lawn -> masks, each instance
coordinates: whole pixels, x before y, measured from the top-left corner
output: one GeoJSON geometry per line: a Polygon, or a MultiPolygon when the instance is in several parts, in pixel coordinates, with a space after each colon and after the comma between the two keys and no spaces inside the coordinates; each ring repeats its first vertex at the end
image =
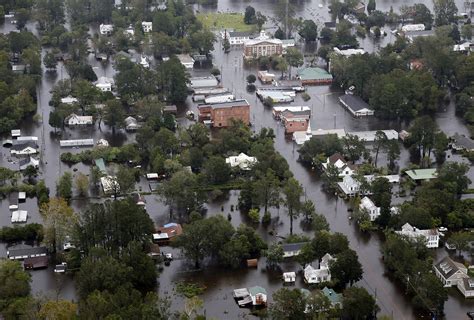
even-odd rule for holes
{"type": "Polygon", "coordinates": [[[246,25],[243,20],[244,15],[239,13],[209,13],[203,14],[199,13],[201,14],[197,14],[197,19],[204,24],[203,25],[211,30],[223,30],[225,29],[239,31],[251,31],[256,25],[246,25]]]}

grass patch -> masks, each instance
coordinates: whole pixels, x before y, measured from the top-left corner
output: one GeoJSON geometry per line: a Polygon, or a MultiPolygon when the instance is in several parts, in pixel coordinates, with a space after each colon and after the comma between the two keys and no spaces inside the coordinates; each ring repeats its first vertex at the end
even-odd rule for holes
{"type": "Polygon", "coordinates": [[[207,28],[211,30],[216,30],[231,29],[243,32],[248,31],[252,31],[255,27],[255,25],[246,25],[244,22],[244,15],[239,13],[208,13],[204,14],[200,13],[197,15],[197,19],[207,28]]]}
{"type": "Polygon", "coordinates": [[[186,282],[182,281],[177,283],[176,288],[176,292],[181,295],[187,298],[191,298],[195,296],[201,295],[205,290],[206,288],[205,286],[194,283],[186,282]]]}

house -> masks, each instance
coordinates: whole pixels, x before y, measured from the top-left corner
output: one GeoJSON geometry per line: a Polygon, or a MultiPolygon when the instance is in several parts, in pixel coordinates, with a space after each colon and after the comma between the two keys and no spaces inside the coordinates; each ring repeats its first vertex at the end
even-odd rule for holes
{"type": "Polygon", "coordinates": [[[325,70],[321,68],[315,67],[307,67],[297,71],[297,76],[301,81],[303,85],[328,85],[332,83],[333,79],[332,75],[325,70]]]}
{"type": "Polygon", "coordinates": [[[381,208],[376,206],[375,205],[371,199],[367,197],[364,197],[361,201],[361,202],[359,206],[359,210],[367,212],[370,218],[370,221],[375,221],[376,218],[380,216],[381,212],[381,208]]]}
{"type": "Polygon", "coordinates": [[[168,105],[163,107],[163,113],[166,114],[171,114],[176,115],[177,113],[177,106],[175,105],[168,105]]]}
{"type": "Polygon", "coordinates": [[[282,257],[287,258],[294,257],[299,255],[303,246],[309,242],[300,242],[298,243],[286,243],[282,244],[283,252],[284,250],[284,256],[282,257]]]}
{"type": "Polygon", "coordinates": [[[127,35],[129,39],[133,40],[135,33],[135,31],[132,25],[130,24],[128,28],[124,30],[124,34],[126,37],[127,35]]]}
{"type": "Polygon", "coordinates": [[[275,74],[271,73],[270,73],[266,70],[261,70],[263,71],[258,71],[257,76],[260,81],[264,84],[268,84],[273,82],[275,78],[275,74]]]}
{"type": "Polygon", "coordinates": [[[474,43],[470,42],[465,42],[461,44],[455,44],[453,47],[453,51],[457,52],[468,53],[474,50],[474,43]]]}
{"type": "Polygon", "coordinates": [[[273,55],[281,56],[283,52],[283,42],[279,39],[270,39],[262,29],[259,36],[254,39],[246,41],[244,45],[243,53],[244,59],[257,59],[263,56],[275,56],[273,55]]]}
{"type": "MultiPolygon", "coordinates": [[[[280,120],[283,113],[287,111],[294,115],[304,115],[308,117],[309,119],[311,116],[311,108],[308,106],[274,106],[272,109],[272,114],[275,119],[280,120]]],[[[285,115],[289,115],[286,112],[285,115]]]]}
{"type": "Polygon", "coordinates": [[[13,223],[26,223],[27,221],[28,215],[26,210],[17,210],[12,212],[11,221],[13,223]]]}
{"type": "Polygon", "coordinates": [[[105,139],[100,139],[96,142],[96,146],[99,147],[108,147],[109,145],[108,141],[105,139]]]}
{"type": "Polygon", "coordinates": [[[109,24],[100,24],[99,29],[100,34],[103,35],[111,35],[114,29],[113,25],[109,24]]]}
{"type": "Polygon", "coordinates": [[[251,35],[253,35],[249,32],[244,32],[228,31],[230,32],[225,31],[221,33],[222,39],[228,39],[229,43],[231,46],[242,45],[246,42],[251,39],[251,35]]]}
{"type": "Polygon", "coordinates": [[[137,120],[133,117],[129,116],[130,117],[125,118],[124,123],[125,121],[125,127],[126,131],[132,132],[130,131],[135,131],[140,127],[137,120]]]}
{"type": "Polygon", "coordinates": [[[65,273],[67,269],[67,264],[66,262],[62,262],[62,263],[55,266],[54,272],[57,273],[65,273]]]}
{"type": "Polygon", "coordinates": [[[332,165],[336,167],[339,172],[339,177],[350,176],[354,174],[356,169],[355,165],[348,164],[340,153],[336,153],[329,157],[328,157],[326,162],[322,164],[323,170],[327,170],[330,165],[332,165]]]}
{"type": "Polygon", "coordinates": [[[374,115],[374,110],[370,108],[370,106],[364,101],[359,97],[352,94],[344,94],[343,96],[339,97],[339,100],[344,107],[354,116],[357,117],[366,116],[370,116],[374,115]]]}
{"type": "Polygon", "coordinates": [[[469,298],[474,297],[474,279],[469,277],[470,278],[466,277],[461,280],[463,281],[458,282],[457,287],[464,296],[465,298],[469,298]]]}
{"type": "Polygon", "coordinates": [[[193,69],[195,61],[189,54],[178,54],[177,57],[183,66],[187,69],[193,69]]]}
{"type": "Polygon", "coordinates": [[[353,9],[354,12],[360,14],[364,13],[365,11],[365,3],[361,1],[357,3],[353,9]]]}
{"type": "Polygon", "coordinates": [[[206,97],[204,100],[204,103],[207,104],[211,104],[228,102],[236,100],[235,99],[235,95],[231,94],[226,94],[222,95],[219,95],[206,97]]]}
{"type": "Polygon", "coordinates": [[[70,96],[68,96],[64,98],[60,98],[62,99],[60,100],[62,104],[66,104],[71,105],[75,103],[78,103],[78,99],[74,97],[70,96]]]}
{"type": "Polygon", "coordinates": [[[145,68],[148,69],[150,66],[150,64],[147,57],[143,55],[142,54],[140,61],[140,65],[145,68]]]}
{"type": "Polygon", "coordinates": [[[79,147],[94,146],[94,140],[92,139],[71,139],[69,140],[60,140],[60,147],[79,147]]]}
{"type": "Polygon", "coordinates": [[[401,231],[395,231],[395,233],[413,240],[420,239],[424,240],[427,248],[438,248],[439,244],[439,232],[436,228],[430,229],[421,230],[417,228],[412,226],[408,222],[402,226],[401,231]]]}
{"type": "Polygon", "coordinates": [[[154,23],[150,22],[143,21],[141,25],[142,25],[142,29],[144,33],[148,33],[152,31],[153,25],[153,24],[154,23]]]}
{"type": "Polygon", "coordinates": [[[237,120],[241,120],[244,124],[249,125],[250,121],[250,106],[246,100],[242,99],[229,102],[198,106],[199,114],[199,121],[206,123],[214,127],[227,127],[231,125],[232,119],[237,120]]]}
{"type": "Polygon", "coordinates": [[[65,120],[67,125],[70,126],[93,125],[93,117],[91,116],[80,116],[74,113],[70,114],[65,120]]]}
{"type": "Polygon", "coordinates": [[[21,202],[25,202],[26,200],[26,192],[22,191],[18,192],[18,201],[21,202]]]}
{"type": "Polygon", "coordinates": [[[34,141],[22,141],[14,140],[11,147],[10,151],[12,155],[28,155],[35,154],[38,152],[38,148],[39,148],[36,142],[34,141]]]}
{"type": "Polygon", "coordinates": [[[365,50],[361,49],[340,49],[336,47],[333,48],[335,54],[341,55],[347,57],[354,55],[362,55],[366,53],[365,50]]]}
{"type": "Polygon", "coordinates": [[[448,287],[457,286],[459,282],[462,282],[462,280],[469,277],[467,272],[467,268],[461,263],[456,262],[452,260],[448,255],[439,262],[433,266],[436,276],[440,279],[444,286],[444,287],[448,287]]]}
{"type": "Polygon", "coordinates": [[[188,87],[193,90],[197,89],[208,88],[214,88],[218,86],[218,82],[216,78],[213,76],[209,76],[205,77],[198,77],[190,78],[189,81],[190,81],[188,87]]]}
{"type": "Polygon", "coordinates": [[[114,81],[113,78],[101,77],[100,77],[96,83],[95,86],[100,90],[103,92],[111,92],[114,85],[114,81]]]}
{"type": "Polygon", "coordinates": [[[327,287],[324,287],[321,291],[322,294],[327,297],[330,302],[332,307],[334,307],[339,306],[341,309],[342,305],[343,298],[342,294],[339,294],[334,291],[334,290],[327,287]]]}
{"type": "Polygon", "coordinates": [[[398,135],[398,136],[401,141],[405,141],[407,138],[408,140],[409,134],[410,136],[409,132],[405,130],[401,130],[398,135]]]}
{"type": "Polygon", "coordinates": [[[23,265],[24,269],[28,270],[32,270],[46,268],[48,267],[48,257],[46,256],[42,256],[38,257],[33,257],[27,258],[23,261],[23,265]]]}
{"type": "Polygon", "coordinates": [[[453,150],[458,151],[465,151],[469,152],[474,151],[474,140],[470,139],[470,138],[463,135],[460,135],[456,133],[452,138],[453,142],[452,140],[451,146],[453,150]]]}
{"type": "Polygon", "coordinates": [[[7,251],[7,257],[11,260],[22,260],[33,257],[42,257],[47,256],[47,248],[45,247],[41,247],[21,246],[17,246],[14,248],[8,248],[7,251]]]}
{"type": "Polygon", "coordinates": [[[296,280],[296,273],[294,272],[285,272],[284,274],[283,272],[283,277],[284,283],[294,283],[296,280]]]}
{"type": "Polygon", "coordinates": [[[295,132],[305,132],[308,130],[309,124],[309,119],[307,118],[292,117],[290,118],[283,118],[283,122],[285,129],[285,134],[292,134],[295,132]]]}
{"type": "Polygon", "coordinates": [[[271,99],[272,103],[285,103],[292,102],[296,96],[296,92],[290,89],[288,91],[276,90],[271,90],[266,88],[264,89],[257,89],[256,94],[258,98],[262,101],[266,101],[267,99],[271,99]]]}
{"type": "Polygon", "coordinates": [[[38,168],[39,166],[39,160],[32,157],[26,157],[28,158],[24,158],[20,159],[19,164],[19,170],[22,171],[26,169],[27,167],[32,166],[35,168],[38,168]]]}
{"type": "Polygon", "coordinates": [[[241,170],[250,170],[254,164],[255,165],[257,163],[257,159],[255,157],[251,157],[245,154],[245,153],[241,153],[237,156],[231,156],[227,158],[226,159],[226,163],[230,165],[233,168],[238,166],[241,170]]]}
{"type": "Polygon", "coordinates": [[[153,242],[161,245],[163,244],[167,244],[171,241],[172,241],[178,236],[182,234],[182,227],[180,224],[176,223],[169,223],[164,225],[161,227],[157,228],[157,232],[153,234],[153,242]]]}
{"type": "Polygon", "coordinates": [[[12,70],[13,73],[20,74],[24,74],[27,69],[27,66],[24,64],[15,64],[11,66],[12,70]]]}
{"type": "Polygon", "coordinates": [[[108,175],[100,178],[100,182],[104,193],[107,194],[115,194],[120,192],[120,186],[115,176],[108,175]]]}
{"type": "Polygon", "coordinates": [[[404,37],[411,43],[413,42],[415,38],[422,37],[427,37],[436,35],[434,30],[424,30],[422,31],[409,31],[403,32],[404,37]]]}
{"type": "Polygon", "coordinates": [[[267,302],[267,293],[265,289],[259,286],[255,286],[248,289],[249,294],[252,300],[252,305],[257,306],[265,306],[267,302]]]}
{"type": "MultiPolygon", "coordinates": [[[[358,194],[366,195],[371,194],[370,190],[361,190],[361,182],[357,180],[352,176],[344,176],[342,182],[339,182],[338,184],[341,190],[348,196],[354,196],[358,194]]],[[[388,175],[382,176],[366,175],[362,177],[369,183],[372,183],[375,179],[379,178],[383,178],[387,179],[390,183],[395,184],[400,182],[400,175],[388,175]]]]}
{"type": "Polygon", "coordinates": [[[401,27],[401,31],[406,32],[420,31],[424,31],[425,29],[425,25],[423,24],[408,24],[401,27]]]}
{"type": "Polygon", "coordinates": [[[11,134],[12,138],[17,138],[21,136],[21,130],[19,129],[13,129],[12,131],[11,129],[11,134]]]}
{"type": "Polygon", "coordinates": [[[318,269],[314,268],[309,264],[305,267],[304,272],[304,278],[306,283],[311,284],[316,284],[324,282],[328,282],[331,281],[331,274],[329,268],[330,262],[336,260],[331,255],[327,253],[322,258],[318,269]]]}
{"type": "Polygon", "coordinates": [[[429,180],[437,178],[437,170],[435,169],[415,169],[413,170],[408,170],[405,172],[408,176],[408,177],[414,181],[420,181],[429,180]]]}

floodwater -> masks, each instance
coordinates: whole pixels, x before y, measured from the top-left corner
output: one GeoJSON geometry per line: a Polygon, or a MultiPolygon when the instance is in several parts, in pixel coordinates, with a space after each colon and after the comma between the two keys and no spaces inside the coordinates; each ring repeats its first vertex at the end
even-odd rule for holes
{"type": "MultiPolygon", "coordinates": [[[[215,66],[222,71],[222,84],[231,89],[237,97],[247,99],[251,105],[252,130],[257,131],[264,127],[273,128],[276,134],[275,147],[287,160],[294,175],[304,186],[306,197],[314,201],[318,212],[325,215],[333,231],[344,233],[349,239],[351,247],[356,250],[364,270],[364,278],[357,284],[366,288],[375,295],[382,314],[390,315],[395,319],[417,319],[409,300],[404,294],[406,288],[400,288],[385,275],[380,253],[381,240],[379,235],[362,235],[348,218],[348,203],[324,192],[318,174],[302,166],[298,161],[297,147],[284,137],[284,128],[273,119],[270,109],[263,106],[253,93],[248,93],[245,88],[245,79],[248,74],[257,72],[254,68],[243,65],[240,49],[234,49],[228,54],[224,54],[217,42],[214,54],[215,66]]],[[[205,315],[220,319],[248,318],[249,310],[238,308],[232,297],[232,289],[259,285],[267,289],[271,302],[271,294],[283,286],[280,272],[268,271],[265,267],[265,258],[260,259],[257,269],[220,270],[210,267],[196,272],[188,262],[181,258],[178,250],[164,247],[163,252],[173,252],[177,259],[164,269],[159,279],[159,293],[171,297],[173,310],[182,310],[183,300],[174,290],[174,283],[185,280],[201,283],[207,287],[203,295],[205,315]]],[[[57,178],[66,171],[88,173],[89,168],[81,164],[70,167],[60,162],[59,154],[66,151],[77,152],[82,149],[60,149],[58,137],[48,123],[50,108],[48,104],[51,96],[50,91],[57,81],[68,77],[65,68],[60,64],[56,73],[45,73],[38,88],[38,111],[43,123],[26,122],[21,126],[23,135],[35,135],[39,137],[42,157],[41,174],[54,196],[57,178]]],[[[406,124],[392,123],[373,119],[355,119],[338,104],[339,93],[326,86],[308,88],[311,100],[303,102],[300,97],[293,105],[310,105],[314,114],[310,123],[313,129],[345,128],[350,131],[405,128],[406,124]]],[[[54,275],[51,267],[45,270],[31,272],[33,278],[32,287],[34,293],[74,300],[76,296],[72,278],[54,275]]],[[[102,132],[98,128],[68,129],[62,133],[61,139],[72,138],[105,138],[113,145],[120,145],[134,139],[133,135],[122,133],[112,136],[108,127],[102,124],[102,132]]],[[[268,242],[278,241],[289,233],[289,223],[285,209],[272,210],[272,224],[268,227],[256,226],[258,232],[268,242]]],[[[231,212],[230,207],[237,204],[238,191],[230,191],[221,198],[207,205],[207,215],[231,214],[233,226],[248,222],[245,216],[236,211],[231,212]]],[[[275,6],[275,1],[242,1],[220,0],[217,8],[197,7],[199,11],[243,11],[247,4],[270,16],[275,6]]],[[[330,19],[327,10],[328,1],[299,1],[296,7],[297,15],[306,18],[318,19],[318,25],[330,19]],[[319,3],[323,4],[323,9],[318,8],[319,3]]],[[[451,290],[445,309],[447,319],[462,319],[474,306],[474,301],[465,300],[456,290],[451,290]]],[[[449,105],[436,116],[438,125],[448,134],[467,133],[465,126],[454,114],[454,105],[449,105]]],[[[170,221],[169,210],[153,195],[147,195],[147,211],[158,226],[170,221]]],[[[98,76],[113,77],[114,71],[111,63],[103,64],[90,55],[88,59],[98,76]]],[[[36,199],[28,199],[20,208],[28,210],[31,222],[41,222],[36,199]]],[[[369,52],[393,40],[390,35],[376,43],[370,38],[361,41],[361,45],[369,52]]],[[[0,226],[12,225],[7,214],[10,199],[0,200],[0,226]]],[[[392,5],[395,10],[405,4],[412,4],[413,1],[386,1],[377,1],[378,10],[388,10],[392,5]]],[[[0,165],[9,167],[16,166],[9,159],[9,150],[1,148],[0,165]]],[[[296,263],[282,263],[282,271],[299,271],[302,267],[296,263]]],[[[294,224],[295,232],[312,235],[298,219],[294,224]]],[[[186,104],[178,109],[181,116],[188,109],[196,111],[196,107],[189,98],[186,104]]],[[[403,149],[398,165],[402,168],[408,164],[408,153],[403,149]]],[[[73,207],[78,211],[83,210],[86,205],[83,201],[73,201],[73,207]]],[[[195,70],[192,75],[208,75],[209,70],[195,70]]],[[[294,287],[304,287],[300,273],[294,287]]],[[[436,252],[439,258],[446,254],[442,247],[436,252]]],[[[0,31],[9,32],[13,28],[6,24],[0,31]]],[[[5,256],[5,244],[0,246],[0,256],[5,256]]],[[[403,202],[407,198],[394,198],[394,203],[403,202]]],[[[139,187],[146,191],[146,183],[142,181],[139,187]]],[[[458,7],[462,8],[462,1],[457,1],[458,7]]],[[[188,121],[179,120],[183,125],[188,121]]],[[[468,175],[473,179],[472,170],[468,175]]],[[[385,161],[382,154],[381,165],[385,161]]]]}

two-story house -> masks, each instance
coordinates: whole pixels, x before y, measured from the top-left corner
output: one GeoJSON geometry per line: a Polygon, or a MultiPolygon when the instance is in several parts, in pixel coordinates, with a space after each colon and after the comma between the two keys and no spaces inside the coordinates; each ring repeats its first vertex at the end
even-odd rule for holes
{"type": "Polygon", "coordinates": [[[424,239],[428,248],[438,248],[439,244],[439,231],[435,228],[431,229],[421,230],[417,228],[412,226],[408,222],[402,226],[401,231],[394,231],[398,234],[409,238],[415,240],[420,238],[424,239]]]}

